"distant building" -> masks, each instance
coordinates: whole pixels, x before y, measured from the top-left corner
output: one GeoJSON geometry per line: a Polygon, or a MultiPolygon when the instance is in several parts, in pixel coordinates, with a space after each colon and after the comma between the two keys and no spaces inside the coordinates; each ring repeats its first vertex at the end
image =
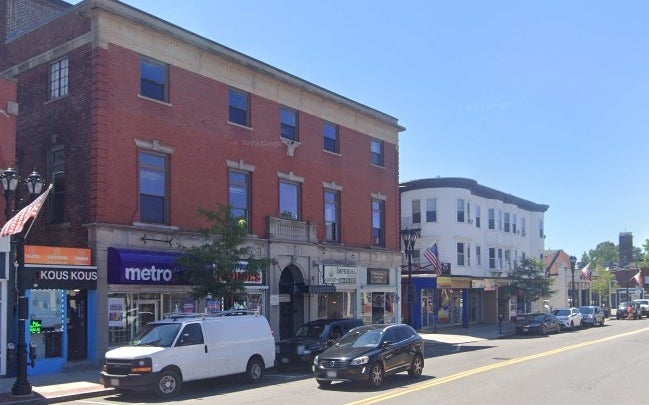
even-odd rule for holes
{"type": "Polygon", "coordinates": [[[496,322],[499,314],[507,316],[528,308],[517,308],[516,302],[498,304],[498,287],[505,283],[507,275],[519,261],[529,257],[543,259],[545,234],[544,215],[549,205],[539,204],[479,184],[474,180],[463,178],[430,178],[400,183],[402,228],[421,228],[421,237],[417,240],[414,255],[417,266],[417,273],[414,283],[417,287],[413,324],[428,327],[433,322],[443,323],[496,322]],[[423,254],[433,243],[437,244],[440,261],[446,264],[440,277],[430,273],[431,265],[423,254]]]}

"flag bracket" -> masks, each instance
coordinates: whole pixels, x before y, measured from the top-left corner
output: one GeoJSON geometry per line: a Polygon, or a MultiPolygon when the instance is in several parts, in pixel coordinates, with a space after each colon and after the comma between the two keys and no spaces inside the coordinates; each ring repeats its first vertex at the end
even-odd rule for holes
{"type": "Polygon", "coordinates": [[[142,234],[144,235],[140,238],[143,242],[145,244],[149,241],[161,242],[168,243],[170,247],[172,246],[173,238],[164,239],[160,239],[148,237],[147,236],[146,234],[142,234]]]}

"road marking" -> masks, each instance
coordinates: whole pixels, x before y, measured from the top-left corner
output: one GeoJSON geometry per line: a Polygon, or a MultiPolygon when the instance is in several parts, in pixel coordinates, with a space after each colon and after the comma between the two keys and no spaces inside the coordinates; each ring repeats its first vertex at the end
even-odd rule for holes
{"type": "Polygon", "coordinates": [[[391,399],[410,393],[419,391],[439,385],[447,383],[463,378],[504,367],[525,362],[543,357],[549,356],[576,349],[640,333],[649,331],[649,327],[633,331],[604,338],[563,347],[539,353],[512,359],[501,362],[472,369],[418,384],[413,386],[400,389],[383,394],[353,402],[346,403],[345,405],[367,405],[376,403],[391,399]]]}

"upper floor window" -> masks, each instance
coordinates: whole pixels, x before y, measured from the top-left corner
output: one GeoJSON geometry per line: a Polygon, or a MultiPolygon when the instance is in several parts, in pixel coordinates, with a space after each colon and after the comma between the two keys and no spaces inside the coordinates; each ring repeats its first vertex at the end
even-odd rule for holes
{"type": "Polygon", "coordinates": [[[228,118],[229,122],[250,127],[250,98],[248,93],[230,88],[229,91],[229,114],[228,118]]]}
{"type": "Polygon", "coordinates": [[[493,230],[495,229],[495,210],[491,208],[489,209],[488,210],[488,229],[493,230]]]}
{"type": "Polygon", "coordinates": [[[480,206],[476,206],[475,209],[475,222],[476,228],[480,228],[481,226],[481,210],[480,206]]]}
{"type": "Polygon", "coordinates": [[[426,222],[435,222],[437,221],[437,217],[436,215],[437,211],[436,206],[436,199],[427,199],[426,202],[426,222]]]}
{"type": "Polygon", "coordinates": [[[230,170],[228,175],[229,185],[229,203],[232,211],[231,212],[234,218],[245,221],[246,229],[250,230],[250,173],[233,170],[230,170]]]}
{"type": "Polygon", "coordinates": [[[543,220],[539,221],[539,237],[541,238],[545,238],[543,227],[543,220]]]}
{"type": "Polygon", "coordinates": [[[64,197],[65,193],[65,152],[62,145],[58,145],[50,150],[49,163],[49,172],[52,180],[53,188],[50,195],[50,219],[51,223],[61,223],[65,221],[64,197]]]}
{"type": "Polygon", "coordinates": [[[488,255],[489,265],[488,265],[490,269],[496,269],[496,249],[494,248],[488,248],[488,255]]]}
{"type": "Polygon", "coordinates": [[[298,141],[298,112],[294,110],[287,107],[280,107],[281,133],[281,137],[289,140],[298,141]]]}
{"type": "Polygon", "coordinates": [[[378,166],[384,166],[384,145],[382,141],[373,139],[371,141],[371,164],[378,166]]]}
{"type": "Polygon", "coordinates": [[[512,233],[517,233],[517,218],[516,214],[512,214],[512,233]]]}
{"type": "Polygon", "coordinates": [[[480,266],[482,265],[481,260],[481,246],[476,246],[475,249],[476,266],[480,266]]]}
{"type": "Polygon", "coordinates": [[[419,200],[412,200],[411,202],[412,214],[412,223],[415,224],[421,223],[421,201],[419,200]]]}
{"type": "Polygon", "coordinates": [[[372,246],[385,247],[385,205],[383,200],[372,199],[372,246]]]}
{"type": "Polygon", "coordinates": [[[68,93],[68,78],[69,74],[68,67],[68,59],[64,58],[50,65],[50,100],[51,100],[66,96],[68,93]]]}
{"type": "Polygon", "coordinates": [[[140,218],[142,222],[165,224],[168,222],[168,203],[167,199],[168,187],[168,165],[167,156],[141,151],[139,155],[140,204],[140,218]]]}
{"type": "Polygon", "coordinates": [[[464,266],[465,262],[464,243],[461,243],[461,242],[456,244],[457,260],[457,265],[460,266],[464,266]]]}
{"type": "Polygon", "coordinates": [[[339,153],[339,141],[338,126],[332,123],[325,122],[323,127],[324,137],[324,150],[335,153],[339,153]]]}
{"type": "Polygon", "coordinates": [[[465,222],[465,200],[463,199],[457,199],[457,222],[465,222]]]}
{"type": "Polygon", "coordinates": [[[279,200],[280,215],[282,218],[295,219],[300,219],[300,184],[298,183],[286,181],[280,181],[279,186],[279,200]]]}
{"type": "Polygon", "coordinates": [[[330,190],[325,190],[324,196],[325,200],[325,237],[327,241],[340,242],[340,194],[338,191],[330,190]]]}
{"type": "Polygon", "coordinates": [[[521,234],[522,236],[526,236],[526,218],[522,217],[521,220],[521,234]]]}
{"type": "Polygon", "coordinates": [[[502,212],[499,208],[497,211],[497,226],[498,231],[502,231],[503,229],[503,223],[502,212]]]}
{"type": "Polygon", "coordinates": [[[168,87],[168,65],[142,56],[140,64],[140,71],[141,77],[140,86],[140,94],[145,97],[165,102],[169,102],[168,87]]]}
{"type": "Polygon", "coordinates": [[[504,232],[510,232],[510,213],[506,212],[504,214],[504,232]]]}

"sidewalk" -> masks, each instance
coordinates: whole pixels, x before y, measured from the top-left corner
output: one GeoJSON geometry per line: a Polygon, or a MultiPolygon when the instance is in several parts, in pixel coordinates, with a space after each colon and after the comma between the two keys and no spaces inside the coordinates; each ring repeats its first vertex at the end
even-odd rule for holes
{"type": "MultiPolygon", "coordinates": [[[[0,379],[0,404],[23,404],[30,405],[50,404],[84,398],[94,397],[104,395],[109,395],[115,391],[111,388],[105,389],[99,382],[99,369],[86,369],[45,375],[28,376],[28,380],[32,385],[34,395],[27,398],[11,396],[11,390],[16,378],[8,378],[0,379]]],[[[418,331],[427,344],[441,343],[446,344],[459,344],[494,339],[498,339],[513,335],[515,331],[515,325],[510,322],[503,322],[502,325],[472,324],[466,328],[459,326],[438,326],[435,331],[431,328],[422,329],[418,331]]]]}

